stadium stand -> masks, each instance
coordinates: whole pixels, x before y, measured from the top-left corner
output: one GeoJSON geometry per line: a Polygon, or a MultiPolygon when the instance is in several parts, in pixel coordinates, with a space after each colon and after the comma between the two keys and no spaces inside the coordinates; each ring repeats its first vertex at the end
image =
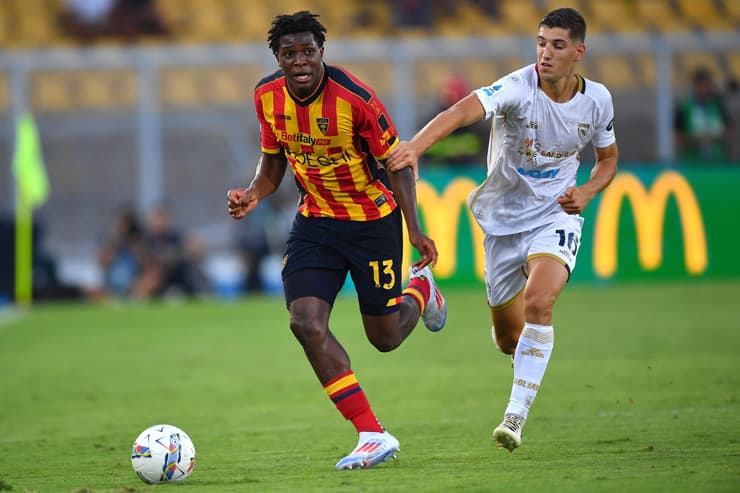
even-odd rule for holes
{"type": "MultiPolygon", "coordinates": [[[[713,30],[718,30],[723,31],[737,28],[731,17],[727,16],[717,8],[720,4],[712,1],[678,0],[678,4],[685,20],[692,25],[692,27],[708,31],[713,30]]],[[[730,3],[737,5],[738,1],[730,1],[730,3]]]]}
{"type": "MultiPolygon", "coordinates": [[[[377,0],[370,2],[362,0],[273,0],[269,1],[219,0],[155,0],[154,5],[171,31],[171,36],[163,37],[159,42],[190,43],[239,43],[264,41],[266,28],[274,15],[306,8],[321,13],[333,36],[353,38],[392,36],[411,37],[429,35],[453,36],[526,34],[532,31],[531,19],[540,18],[547,10],[563,5],[560,0],[498,0],[498,16],[493,17],[482,9],[478,1],[466,0],[433,2],[431,29],[407,28],[392,25],[391,0],[377,0]]],[[[583,11],[589,20],[589,33],[628,33],[649,30],[661,32],[678,32],[690,30],[728,31],[737,29],[740,18],[740,2],[733,0],[709,0],[705,1],[683,0],[596,0],[592,1],[572,0],[568,4],[583,11]]],[[[60,18],[64,8],[64,0],[3,0],[0,4],[0,43],[8,49],[25,49],[74,45],[79,42],[65,33],[60,18]]],[[[122,43],[113,37],[104,37],[101,41],[107,43],[122,43]]],[[[158,40],[144,37],[142,43],[158,40]]]]}
{"type": "Polygon", "coordinates": [[[59,112],[113,110],[135,107],[137,97],[135,72],[122,70],[91,70],[89,71],[43,71],[33,72],[31,79],[31,105],[37,111],[54,113],[59,112]]]}
{"type": "MultiPolygon", "coordinates": [[[[99,231],[122,202],[145,203],[147,186],[140,181],[142,163],[161,167],[161,188],[167,200],[193,196],[176,213],[217,239],[226,227],[213,218],[223,217],[221,198],[225,183],[237,182],[251,172],[252,157],[258,153],[258,129],[252,115],[251,90],[261,76],[277,67],[267,52],[266,31],[275,14],[307,9],[320,13],[329,31],[326,61],[341,64],[375,89],[401,125],[405,115],[395,105],[413,98],[414,128],[435,104],[441,85],[450,74],[462,73],[473,88],[484,85],[534,59],[533,24],[549,9],[566,4],[581,9],[589,22],[587,45],[591,51],[580,70],[586,76],[606,83],[613,92],[620,134],[620,153],[631,162],[656,162],[658,158],[655,104],[659,70],[648,32],[677,34],[737,32],[740,15],[740,0],[568,0],[498,0],[498,15],[489,15],[476,0],[438,0],[430,28],[406,27],[395,25],[391,7],[394,0],[154,0],[170,35],[123,40],[110,36],[97,39],[92,50],[66,50],[91,45],[66,33],[59,20],[65,0],[0,0],[0,150],[4,156],[12,153],[11,78],[18,74],[13,55],[36,62],[26,73],[26,95],[43,132],[53,194],[44,212],[50,222],[50,238],[74,255],[91,230],[99,231]],[[140,102],[141,55],[152,55],[159,106],[152,147],[146,147],[147,127],[140,102]],[[397,39],[410,40],[402,60],[410,61],[411,74],[398,78],[397,39]],[[453,57],[436,57],[450,37],[465,47],[453,57]],[[220,58],[192,63],[190,53],[208,53],[214,44],[220,58]],[[79,183],[96,183],[90,197],[79,195],[79,183]],[[623,41],[643,37],[637,48],[621,49],[623,41]],[[159,50],[117,50],[118,46],[138,46],[142,44],[159,50]],[[250,56],[234,62],[233,53],[248,51],[250,56]],[[66,55],[78,62],[73,70],[65,66],[66,55]],[[124,56],[124,63],[110,63],[109,56],[124,56]],[[89,206],[92,202],[107,204],[103,209],[89,206]],[[88,63],[90,55],[103,64],[88,63]],[[602,33],[600,43],[588,43],[602,33]],[[175,51],[175,61],[164,58],[175,51]]],[[[672,58],[674,94],[686,88],[690,72],[699,65],[708,67],[723,88],[730,79],[740,80],[740,50],[701,53],[685,45],[672,58]]],[[[9,167],[0,170],[0,183],[10,183],[9,167]]]]}
{"type": "Polygon", "coordinates": [[[195,107],[203,105],[212,106],[242,106],[251,98],[251,90],[255,82],[264,74],[256,67],[219,67],[197,68],[189,68],[169,68],[162,71],[161,78],[161,87],[162,101],[165,108],[174,107],[195,107]]]}
{"type": "Polygon", "coordinates": [[[637,17],[647,29],[657,32],[678,32],[687,30],[690,27],[686,20],[681,17],[681,12],[675,8],[671,2],[664,0],[643,0],[635,3],[637,13],[637,17]]]}

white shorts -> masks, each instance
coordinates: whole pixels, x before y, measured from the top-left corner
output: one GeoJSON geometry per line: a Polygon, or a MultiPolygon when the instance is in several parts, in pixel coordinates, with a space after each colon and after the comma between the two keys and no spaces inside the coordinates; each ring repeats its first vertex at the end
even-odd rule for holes
{"type": "Polygon", "coordinates": [[[545,255],[554,257],[562,262],[570,274],[575,267],[577,254],[580,243],[583,217],[564,214],[552,222],[528,231],[502,236],[486,235],[484,240],[485,258],[485,279],[489,304],[494,309],[501,309],[508,305],[524,288],[528,276],[527,261],[533,258],[545,255]]]}

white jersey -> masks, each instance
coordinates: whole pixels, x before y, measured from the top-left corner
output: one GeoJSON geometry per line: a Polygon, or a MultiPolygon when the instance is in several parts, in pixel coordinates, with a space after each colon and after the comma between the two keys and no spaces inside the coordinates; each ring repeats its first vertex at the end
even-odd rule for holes
{"type": "Polygon", "coordinates": [[[486,119],[493,117],[488,153],[487,179],[469,195],[468,202],[474,216],[485,233],[497,235],[513,234],[531,229],[553,220],[555,215],[565,214],[557,200],[569,186],[575,185],[581,150],[592,140],[595,147],[606,147],[615,142],[612,98],[605,86],[579,76],[578,90],[573,98],[563,103],[554,102],[539,87],[537,73],[533,64],[509,74],[491,85],[474,91],[485,110],[486,119]]]}

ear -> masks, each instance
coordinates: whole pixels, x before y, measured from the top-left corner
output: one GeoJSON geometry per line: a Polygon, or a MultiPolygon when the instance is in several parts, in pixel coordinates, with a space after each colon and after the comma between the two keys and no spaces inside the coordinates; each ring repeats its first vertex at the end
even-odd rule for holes
{"type": "Polygon", "coordinates": [[[579,43],[577,47],[576,48],[576,61],[578,61],[582,60],[585,55],[586,51],[586,47],[584,43],[579,43]]]}

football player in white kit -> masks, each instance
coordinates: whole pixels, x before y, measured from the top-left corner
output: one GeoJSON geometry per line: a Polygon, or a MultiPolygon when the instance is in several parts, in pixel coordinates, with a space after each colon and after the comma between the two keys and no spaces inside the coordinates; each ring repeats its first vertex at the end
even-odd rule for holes
{"type": "Polygon", "coordinates": [[[514,377],[510,398],[503,420],[492,433],[497,445],[512,451],[521,445],[521,431],[540,385],[553,348],[553,306],[575,266],[583,220],[579,215],[596,194],[605,188],[616,174],[618,155],[613,126],[613,108],[611,95],[604,85],[587,79],[576,73],[576,65],[585,55],[585,20],[575,9],[561,8],[549,12],[538,24],[536,63],[506,75],[491,85],[474,91],[432,119],[409,141],[402,142],[390,152],[388,164],[392,170],[418,165],[418,158],[432,145],[460,127],[469,125],[484,118],[492,118],[486,180],[469,195],[468,203],[485,236],[485,279],[493,323],[493,335],[497,348],[513,357],[514,377]],[[576,185],[576,173],[580,163],[580,152],[590,142],[594,145],[596,160],[588,180],[580,185],[576,185]]]}

